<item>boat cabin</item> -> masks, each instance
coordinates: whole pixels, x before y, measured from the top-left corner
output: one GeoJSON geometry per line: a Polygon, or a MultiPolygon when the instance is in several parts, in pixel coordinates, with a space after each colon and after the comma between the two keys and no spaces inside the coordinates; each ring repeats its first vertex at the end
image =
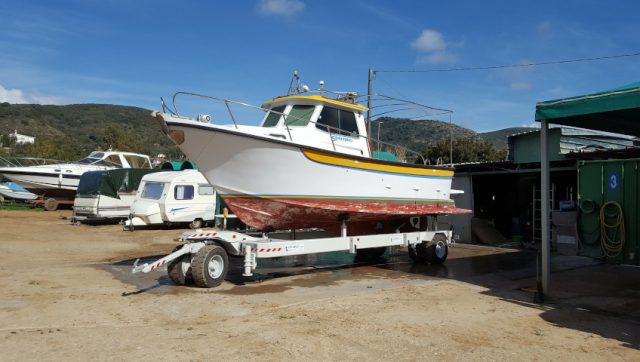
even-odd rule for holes
{"type": "Polygon", "coordinates": [[[269,110],[261,124],[262,129],[269,129],[266,135],[318,148],[366,157],[371,157],[367,139],[367,132],[364,115],[367,108],[359,104],[347,101],[328,98],[318,95],[292,95],[275,98],[265,103],[262,107],[269,110]]]}
{"type": "Polygon", "coordinates": [[[107,151],[93,151],[86,157],[76,162],[78,164],[102,166],[121,168],[139,168],[150,169],[152,166],[149,156],[129,152],[107,151]]]}

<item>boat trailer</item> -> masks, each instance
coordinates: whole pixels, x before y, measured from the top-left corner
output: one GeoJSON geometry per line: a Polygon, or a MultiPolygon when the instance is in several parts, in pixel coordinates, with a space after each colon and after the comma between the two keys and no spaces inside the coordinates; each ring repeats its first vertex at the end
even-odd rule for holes
{"type": "Polygon", "coordinates": [[[272,238],[265,234],[257,237],[235,231],[199,230],[183,233],[177,240],[183,243],[174,249],[172,253],[151,263],[139,264],[138,258],[133,265],[132,273],[148,273],[166,264],[168,275],[173,282],[179,285],[194,284],[199,287],[209,288],[218,286],[225,280],[229,267],[229,256],[244,257],[243,276],[250,277],[258,265],[258,259],[272,258],[340,251],[346,251],[367,258],[377,258],[385,252],[386,247],[395,246],[407,247],[411,259],[417,263],[441,264],[446,260],[448,253],[448,246],[453,243],[451,230],[420,231],[354,236],[347,236],[346,223],[342,223],[341,236],[291,240],[272,238]]]}

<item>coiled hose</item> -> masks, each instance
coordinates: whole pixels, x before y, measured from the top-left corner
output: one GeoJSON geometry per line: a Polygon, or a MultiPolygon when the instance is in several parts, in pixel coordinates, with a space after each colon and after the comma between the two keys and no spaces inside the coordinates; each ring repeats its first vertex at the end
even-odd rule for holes
{"type": "Polygon", "coordinates": [[[614,258],[620,255],[624,247],[625,241],[624,216],[622,207],[617,201],[608,201],[600,209],[600,232],[602,251],[609,258],[614,258]],[[616,218],[612,224],[607,224],[607,218],[616,218]]]}

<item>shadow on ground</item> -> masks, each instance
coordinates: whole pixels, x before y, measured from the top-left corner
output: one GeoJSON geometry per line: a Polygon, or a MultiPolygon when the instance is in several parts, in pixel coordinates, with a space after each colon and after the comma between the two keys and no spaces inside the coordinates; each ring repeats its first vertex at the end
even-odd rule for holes
{"type": "MultiPolygon", "coordinates": [[[[443,265],[415,264],[409,259],[406,251],[401,248],[390,249],[382,257],[375,260],[359,260],[349,253],[338,252],[273,259],[260,259],[257,271],[252,278],[242,277],[242,258],[231,258],[231,265],[227,280],[233,285],[212,292],[239,295],[276,293],[295,288],[311,288],[360,279],[387,279],[391,281],[398,278],[432,279],[445,278],[485,287],[483,294],[494,296],[512,303],[539,309],[541,318],[557,326],[581,331],[620,341],[624,346],[640,349],[640,267],[603,264],[594,259],[572,256],[552,256],[551,290],[543,304],[533,302],[536,290],[537,256],[536,251],[509,249],[462,244],[450,249],[449,259],[443,265]],[[312,275],[304,278],[292,278],[286,282],[261,284],[267,280],[298,275],[312,275]]],[[[126,296],[148,292],[155,293],[200,293],[203,289],[174,286],[163,269],[147,274],[130,274],[134,260],[126,260],[117,263],[101,266],[123,282],[136,286],[138,290],[122,294],[126,296]]],[[[157,260],[162,255],[143,258],[141,263],[157,260]]]]}

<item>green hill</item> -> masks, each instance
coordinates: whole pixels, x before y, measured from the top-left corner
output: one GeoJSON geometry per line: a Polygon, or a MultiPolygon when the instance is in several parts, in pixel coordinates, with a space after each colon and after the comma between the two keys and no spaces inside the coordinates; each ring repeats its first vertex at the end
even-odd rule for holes
{"type": "Polygon", "coordinates": [[[408,148],[416,151],[423,152],[428,145],[435,142],[449,139],[452,135],[454,139],[463,138],[469,138],[478,137],[477,133],[469,129],[457,125],[439,121],[425,120],[419,121],[399,118],[383,117],[372,121],[371,130],[371,139],[378,140],[378,125],[381,121],[380,128],[380,141],[401,145],[408,148]]]}
{"type": "Polygon", "coordinates": [[[539,130],[538,128],[528,127],[512,127],[499,130],[488,132],[478,134],[484,139],[488,141],[493,144],[496,148],[503,149],[507,149],[507,137],[514,134],[539,130]]]}
{"type": "MultiPolygon", "coordinates": [[[[180,157],[181,153],[161,131],[159,126],[150,116],[151,111],[141,108],[115,105],[83,104],[58,106],[52,105],[20,104],[0,103],[0,134],[6,135],[16,130],[21,134],[36,137],[37,147],[55,148],[61,152],[54,154],[60,158],[71,160],[83,157],[93,150],[104,149],[111,147],[124,151],[130,151],[144,153],[153,157],[159,153],[163,153],[173,158],[180,157]]],[[[20,146],[13,151],[19,153],[20,146]]]]}

